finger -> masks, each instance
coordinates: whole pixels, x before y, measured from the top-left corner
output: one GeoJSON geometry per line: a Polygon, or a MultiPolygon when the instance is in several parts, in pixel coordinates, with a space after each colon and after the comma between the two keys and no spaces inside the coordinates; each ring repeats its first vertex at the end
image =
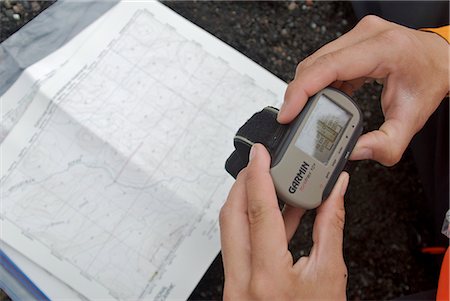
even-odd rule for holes
{"type": "Polygon", "coordinates": [[[375,36],[380,33],[389,28],[394,24],[374,15],[370,15],[363,18],[356,26],[346,33],[338,38],[330,42],[323,46],[307,58],[308,62],[304,65],[308,67],[308,63],[312,62],[319,57],[325,54],[344,48],[349,47],[360,42],[375,36]]]}
{"type": "Polygon", "coordinates": [[[340,86],[340,87],[337,88],[348,95],[352,96],[354,92],[358,90],[367,80],[366,78],[359,78],[354,80],[346,81],[342,82],[340,86]]]}
{"type": "MultiPolygon", "coordinates": [[[[356,44],[375,36],[387,29],[395,25],[395,24],[382,19],[376,16],[369,15],[365,17],[351,30],[337,39],[325,45],[301,62],[297,68],[294,80],[296,79],[298,74],[304,69],[312,65],[320,57],[338,50],[351,47],[356,44]]],[[[298,113],[303,108],[309,96],[312,96],[301,92],[297,95],[298,92],[293,85],[289,84],[285,94],[285,98],[284,102],[291,101],[292,98],[298,98],[296,104],[298,107],[298,113]]],[[[282,123],[290,122],[295,116],[289,115],[285,116],[287,109],[283,102],[283,105],[278,115],[278,121],[282,123]]],[[[326,84],[323,88],[327,86],[326,84]]]]}
{"type": "Polygon", "coordinates": [[[415,133],[411,130],[412,126],[408,125],[405,121],[401,121],[396,119],[387,119],[379,129],[362,135],[358,140],[350,156],[350,160],[359,160],[368,159],[375,160],[386,166],[391,166],[397,163],[401,159],[402,155],[415,133]]]}
{"type": "Polygon", "coordinates": [[[349,176],[346,172],[342,172],[335,185],[329,197],[318,207],[316,217],[313,228],[313,247],[311,251],[310,257],[320,258],[320,260],[326,262],[336,260],[342,258],[343,254],[342,250],[343,246],[343,232],[345,220],[344,197],[348,184],[349,176]]]}
{"type": "Polygon", "coordinates": [[[338,89],[342,86],[343,82],[344,81],[337,81],[333,82],[331,85],[330,83],[330,87],[332,87],[338,89]]]}
{"type": "Polygon", "coordinates": [[[336,81],[350,81],[356,79],[365,77],[378,78],[384,78],[388,73],[388,69],[389,63],[392,59],[396,59],[379,47],[380,43],[386,43],[378,38],[372,38],[361,42],[350,47],[337,50],[321,56],[315,60],[312,64],[305,68],[298,71],[295,79],[289,84],[285,94],[285,99],[278,115],[278,121],[281,123],[287,123],[293,120],[301,110],[308,99],[322,89],[336,81]]]}
{"type": "Polygon", "coordinates": [[[299,224],[300,224],[301,219],[305,212],[305,209],[300,208],[291,206],[287,204],[286,204],[283,209],[282,214],[284,221],[286,236],[288,242],[291,240],[297,229],[299,224]]]}
{"type": "Polygon", "coordinates": [[[222,254],[225,277],[228,279],[234,279],[242,284],[249,277],[250,265],[250,240],[248,220],[247,209],[247,200],[245,182],[245,169],[239,173],[236,181],[232,187],[228,196],[227,200],[221,210],[219,219],[220,227],[222,254]]]}
{"type": "Polygon", "coordinates": [[[250,227],[250,235],[252,254],[252,267],[256,269],[262,269],[266,271],[277,262],[280,256],[284,256],[287,251],[287,243],[283,220],[279,209],[275,190],[272,179],[270,175],[270,155],[262,144],[254,144],[250,153],[250,161],[247,168],[247,173],[246,186],[248,205],[248,216],[250,227]]]}

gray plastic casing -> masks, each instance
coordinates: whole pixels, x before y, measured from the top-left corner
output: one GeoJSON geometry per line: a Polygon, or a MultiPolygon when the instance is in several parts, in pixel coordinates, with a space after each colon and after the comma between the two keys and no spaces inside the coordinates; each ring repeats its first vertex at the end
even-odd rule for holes
{"type": "Polygon", "coordinates": [[[290,125],[289,131],[281,142],[272,160],[271,173],[276,190],[278,198],[287,203],[296,207],[301,207],[305,209],[312,209],[317,207],[327,198],[335,184],[339,175],[342,171],[355,144],[362,132],[362,114],[360,110],[353,100],[341,91],[331,88],[325,88],[309,99],[303,110],[290,125]],[[351,115],[341,136],[339,141],[331,154],[327,164],[325,164],[298,148],[295,144],[307,121],[319,100],[322,95],[326,96],[332,101],[351,115]],[[295,192],[293,188],[295,185],[295,192]]]}

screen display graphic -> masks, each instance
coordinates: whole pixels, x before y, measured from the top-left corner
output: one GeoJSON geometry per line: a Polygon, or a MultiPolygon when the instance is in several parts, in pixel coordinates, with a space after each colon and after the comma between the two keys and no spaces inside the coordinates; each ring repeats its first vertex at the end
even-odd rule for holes
{"type": "Polygon", "coordinates": [[[351,114],[333,102],[327,97],[325,95],[321,95],[317,103],[298,138],[295,144],[299,149],[312,156],[321,162],[326,165],[328,162],[345,129],[348,122],[352,116],[351,114]]]}

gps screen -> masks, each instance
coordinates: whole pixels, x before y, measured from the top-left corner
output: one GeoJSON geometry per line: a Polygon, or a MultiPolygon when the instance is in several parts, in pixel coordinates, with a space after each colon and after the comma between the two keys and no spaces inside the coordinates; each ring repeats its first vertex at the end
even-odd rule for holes
{"type": "Polygon", "coordinates": [[[312,156],[324,164],[327,165],[330,158],[344,131],[346,126],[352,115],[330,100],[327,96],[321,95],[306,123],[295,144],[299,149],[312,156]]]}

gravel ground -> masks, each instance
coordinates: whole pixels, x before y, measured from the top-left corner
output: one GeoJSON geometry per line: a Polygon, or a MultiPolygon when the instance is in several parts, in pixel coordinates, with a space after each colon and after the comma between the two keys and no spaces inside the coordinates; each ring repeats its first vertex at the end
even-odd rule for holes
{"type": "MultiPolygon", "coordinates": [[[[389,169],[373,162],[361,162],[354,164],[346,200],[346,224],[344,244],[344,252],[349,274],[347,295],[349,300],[374,299],[389,299],[434,288],[440,266],[434,260],[418,253],[419,241],[426,243],[428,234],[422,209],[425,203],[425,198],[411,154],[408,150],[399,164],[389,169]]],[[[181,2],[164,2],[171,8],[252,59],[285,81],[292,80],[297,63],[324,44],[338,37],[353,27],[357,21],[349,2],[260,2],[256,3],[242,2],[181,2]]],[[[1,0],[0,5],[0,43],[34,16],[55,1],[25,1],[1,0]]],[[[364,126],[366,131],[377,128],[383,121],[379,101],[381,89],[376,85],[368,85],[354,96],[364,114],[364,126]]],[[[222,295],[223,273],[221,258],[219,254],[191,296],[190,300],[220,300],[222,295]]],[[[311,228],[314,215],[312,210],[305,217],[290,246],[295,258],[308,254],[311,247],[311,228]]]]}
{"type": "Polygon", "coordinates": [[[6,39],[21,27],[49,6],[57,0],[45,1],[27,1],[5,0],[0,0],[0,42],[6,39]]]}

